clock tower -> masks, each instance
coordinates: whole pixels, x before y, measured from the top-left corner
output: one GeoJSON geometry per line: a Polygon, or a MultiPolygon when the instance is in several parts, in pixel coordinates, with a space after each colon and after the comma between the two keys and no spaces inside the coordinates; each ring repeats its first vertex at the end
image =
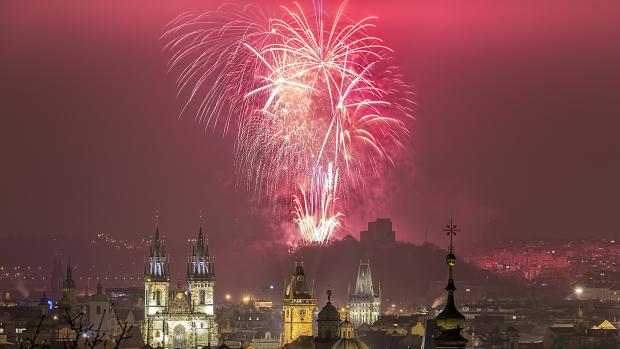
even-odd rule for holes
{"type": "Polygon", "coordinates": [[[286,289],[283,300],[283,312],[284,332],[282,338],[282,344],[287,344],[292,342],[300,336],[313,336],[313,318],[316,301],[313,294],[309,291],[307,282],[303,268],[303,264],[295,263],[295,271],[292,275],[291,280],[286,289]]]}

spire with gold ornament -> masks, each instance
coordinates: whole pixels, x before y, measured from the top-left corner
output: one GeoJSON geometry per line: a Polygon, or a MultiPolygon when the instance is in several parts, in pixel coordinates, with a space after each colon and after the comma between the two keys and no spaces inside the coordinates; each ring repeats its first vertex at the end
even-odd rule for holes
{"type": "Polygon", "coordinates": [[[460,230],[451,218],[450,224],[447,224],[443,231],[449,236],[450,242],[446,262],[448,266],[448,283],[446,287],[447,295],[447,299],[446,304],[443,310],[436,318],[436,325],[440,333],[435,339],[435,344],[437,349],[456,349],[465,348],[467,344],[467,340],[461,335],[461,331],[465,328],[466,323],[465,318],[458,310],[455,304],[454,295],[456,289],[454,281],[454,270],[456,262],[456,257],[454,253],[453,239],[460,230]]]}

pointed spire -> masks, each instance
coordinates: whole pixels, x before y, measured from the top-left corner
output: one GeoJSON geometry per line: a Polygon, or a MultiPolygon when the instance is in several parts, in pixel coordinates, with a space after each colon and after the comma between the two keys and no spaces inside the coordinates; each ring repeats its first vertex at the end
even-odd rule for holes
{"type": "Polygon", "coordinates": [[[214,270],[212,261],[209,257],[207,248],[205,245],[202,227],[200,225],[196,242],[192,249],[192,255],[188,263],[187,276],[187,280],[210,280],[214,279],[214,270]]]}
{"type": "Polygon", "coordinates": [[[446,262],[448,266],[448,283],[445,289],[448,292],[446,304],[443,310],[436,318],[436,323],[441,333],[435,340],[437,348],[446,348],[448,343],[457,343],[459,346],[452,346],[449,348],[464,348],[467,340],[462,337],[460,333],[466,324],[465,318],[458,310],[455,304],[454,295],[456,288],[454,282],[454,269],[456,262],[456,257],[454,253],[453,238],[460,230],[451,218],[450,224],[446,225],[444,231],[450,238],[448,253],[446,257],[446,262]]]}
{"type": "Polygon", "coordinates": [[[365,297],[372,297],[375,295],[374,292],[371,272],[370,269],[370,260],[364,261],[360,260],[360,266],[359,264],[358,274],[356,282],[355,293],[356,296],[365,297]]]}
{"type": "Polygon", "coordinates": [[[102,286],[100,278],[97,278],[97,294],[101,294],[103,293],[102,290],[102,286]]]}
{"type": "Polygon", "coordinates": [[[67,289],[71,288],[75,288],[75,282],[72,278],[72,267],[70,263],[70,261],[66,268],[66,276],[65,280],[63,284],[63,288],[67,289]]]}
{"type": "Polygon", "coordinates": [[[165,252],[164,246],[162,242],[158,226],[156,226],[155,231],[155,236],[153,241],[150,247],[150,253],[147,259],[145,267],[145,276],[149,276],[151,278],[158,278],[162,279],[167,280],[169,279],[168,268],[168,261],[165,252]]]}

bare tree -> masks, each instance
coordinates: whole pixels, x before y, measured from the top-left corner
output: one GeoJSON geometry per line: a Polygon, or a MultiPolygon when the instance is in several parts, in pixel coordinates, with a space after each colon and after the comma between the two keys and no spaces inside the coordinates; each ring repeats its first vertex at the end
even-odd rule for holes
{"type": "Polygon", "coordinates": [[[41,349],[45,349],[49,348],[49,344],[48,344],[44,341],[40,344],[41,345],[37,344],[37,339],[40,334],[41,328],[43,323],[45,319],[45,315],[42,315],[40,320],[36,328],[32,338],[26,338],[20,342],[20,349],[36,349],[34,348],[40,347],[41,349]],[[29,345],[25,348],[25,344],[29,345]]]}
{"type": "Polygon", "coordinates": [[[119,349],[122,342],[125,340],[132,338],[133,337],[129,334],[133,327],[133,325],[130,325],[126,322],[123,323],[120,319],[116,310],[114,303],[111,303],[112,310],[114,311],[115,318],[117,323],[121,330],[121,332],[117,339],[115,344],[114,349],[119,349]]]}

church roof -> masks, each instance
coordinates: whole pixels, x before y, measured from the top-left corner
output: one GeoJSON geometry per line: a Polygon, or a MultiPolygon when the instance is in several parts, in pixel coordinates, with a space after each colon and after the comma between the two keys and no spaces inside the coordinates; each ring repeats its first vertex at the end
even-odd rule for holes
{"type": "Polygon", "coordinates": [[[93,295],[89,297],[89,301],[94,302],[107,302],[108,300],[107,296],[103,293],[102,285],[101,284],[100,280],[98,280],[97,287],[97,292],[93,295]]]}
{"type": "Polygon", "coordinates": [[[360,340],[356,338],[339,338],[333,345],[331,349],[369,349],[367,345],[363,342],[360,340]]]}
{"type": "Polygon", "coordinates": [[[327,303],[321,310],[318,315],[318,321],[340,321],[340,315],[336,308],[333,306],[331,302],[327,302],[327,303]]]}
{"type": "Polygon", "coordinates": [[[210,259],[208,251],[208,244],[205,244],[205,240],[202,231],[202,227],[200,227],[197,240],[193,248],[192,254],[187,270],[187,280],[214,280],[215,278],[213,261],[210,259]]]}

